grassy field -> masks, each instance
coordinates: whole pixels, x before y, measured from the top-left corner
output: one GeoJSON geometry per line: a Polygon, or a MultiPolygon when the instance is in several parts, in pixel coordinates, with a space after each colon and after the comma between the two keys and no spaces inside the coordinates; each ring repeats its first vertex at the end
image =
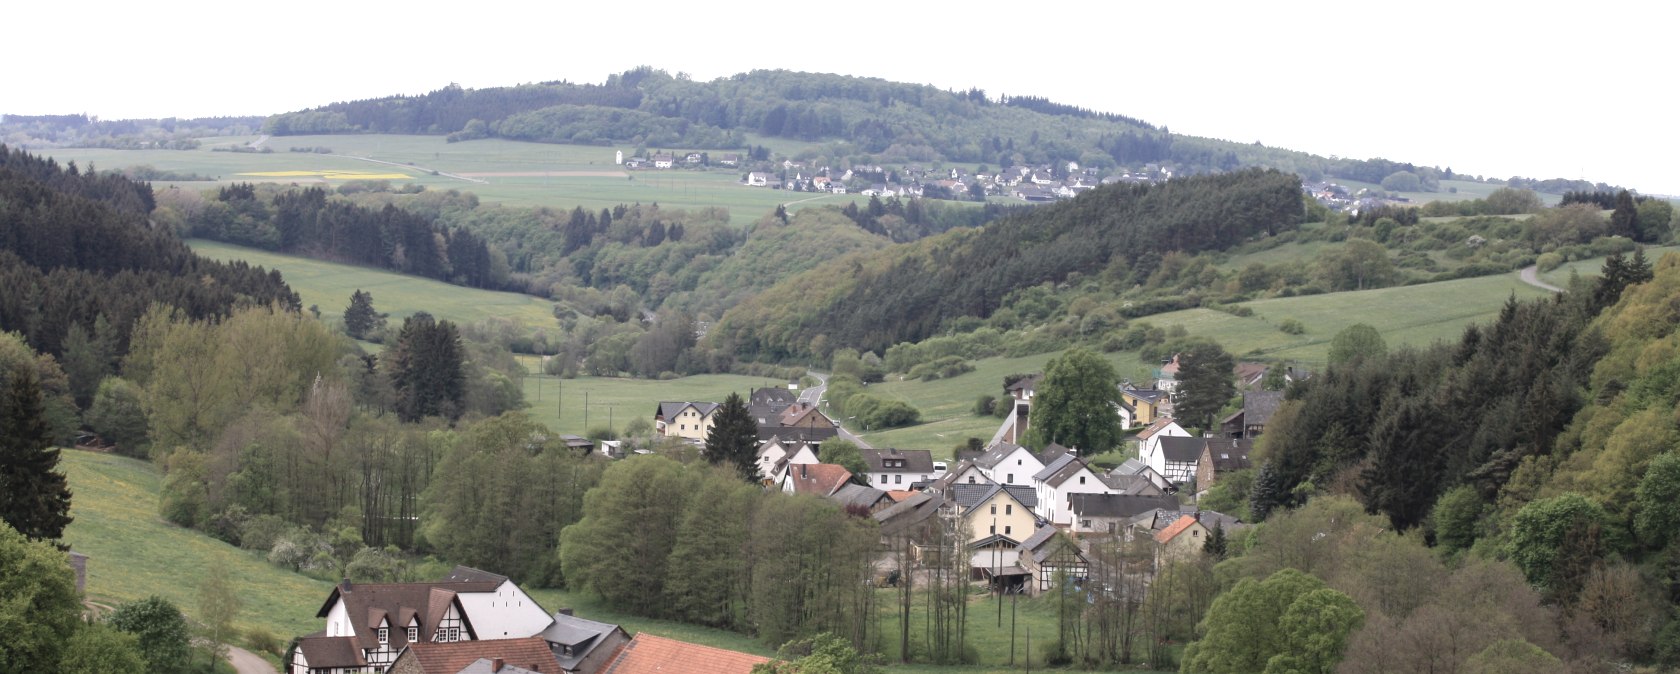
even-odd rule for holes
{"type": "Polygon", "coordinates": [[[217,260],[239,260],[281,271],[286,281],[299,295],[304,307],[317,306],[323,319],[339,319],[356,288],[372,293],[375,309],[389,314],[392,326],[400,326],[402,319],[419,311],[426,311],[439,318],[469,324],[488,318],[513,318],[534,329],[555,325],[550,301],[522,294],[482,290],[452,285],[434,280],[364,267],[328,262],[205,240],[188,240],[195,253],[217,260]]]}
{"type": "Polygon", "coordinates": [[[525,378],[523,389],[531,417],[559,433],[585,435],[592,428],[612,427],[621,433],[630,420],[639,417],[651,422],[657,404],[662,401],[699,401],[722,402],[732,391],[746,398],[752,389],[768,386],[785,386],[786,382],[770,378],[723,374],[698,375],[671,380],[656,380],[602,377],[581,377],[570,379],[535,374],[540,371],[536,356],[520,355],[521,361],[532,374],[525,378]],[[585,421],[586,399],[588,407],[587,425],[585,421]]]}
{"type": "Polygon", "coordinates": [[[224,564],[244,606],[235,624],[242,629],[264,628],[282,639],[319,630],[322,623],[314,617],[332,585],[275,567],[256,555],[196,532],[167,524],[157,514],[162,475],[154,464],[102,453],[65,450],[59,467],[67,474],[73,494],[72,513],[74,519],[63,537],[75,550],[89,555],[87,594],[94,601],[114,605],[155,595],[165,597],[190,616],[197,614],[198,586],[214,563],[224,564]]]}
{"type": "MultiPolygon", "coordinates": [[[[1567,287],[1572,270],[1584,278],[1595,278],[1600,275],[1606,257],[1596,257],[1567,263],[1551,271],[1538,275],[1542,280],[1560,287],[1567,287]]],[[[1650,247],[1645,250],[1645,256],[1653,265],[1666,254],[1673,253],[1680,253],[1680,246],[1664,246],[1662,247],[1650,247]]]]}
{"type": "MultiPolygon", "coordinates": [[[[1431,201],[1459,201],[1484,198],[1493,192],[1506,186],[1499,183],[1490,183],[1461,180],[1440,180],[1438,192],[1403,192],[1399,194],[1408,199],[1414,204],[1420,204],[1431,201]]],[[[1332,182],[1339,184],[1354,192],[1360,189],[1383,190],[1379,184],[1336,178],[1326,178],[1332,182]]],[[[1538,193],[1543,203],[1549,206],[1555,205],[1561,201],[1561,195],[1556,194],[1538,193]]]]}
{"type": "MultiPolygon", "coordinates": [[[[340,171],[401,174],[403,178],[388,178],[393,184],[414,183],[433,189],[458,189],[476,193],[483,202],[517,206],[584,207],[593,211],[623,203],[656,203],[673,208],[727,207],[735,224],[748,224],[786,202],[792,209],[811,204],[842,204],[863,199],[857,195],[816,195],[741,186],[741,173],[733,169],[625,171],[614,163],[617,150],[632,154],[633,146],[581,146],[488,139],[448,144],[442,136],[368,134],[272,137],[264,143],[272,153],[220,152],[212,150],[256,142],[259,136],[208,137],[198,150],[121,150],[94,148],[56,148],[42,152],[57,159],[108,170],[140,165],[216,178],[215,182],[161,182],[155,188],[201,189],[236,181],[263,181],[334,186],[342,182],[318,177],[242,175],[259,173],[340,171]],[[289,152],[290,147],[323,147],[332,149],[332,155],[289,152]]],[[[769,144],[779,152],[795,154],[806,146],[788,141],[769,144]]],[[[658,148],[683,153],[685,148],[658,148]]]]}

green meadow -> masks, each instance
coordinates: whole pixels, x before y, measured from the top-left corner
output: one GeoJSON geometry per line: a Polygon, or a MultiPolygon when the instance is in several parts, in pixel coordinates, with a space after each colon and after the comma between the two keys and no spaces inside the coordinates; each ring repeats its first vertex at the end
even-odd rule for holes
{"type": "MultiPolygon", "coordinates": [[[[1567,287],[1572,272],[1584,278],[1595,278],[1600,276],[1606,257],[1595,257],[1569,262],[1549,272],[1539,274],[1540,279],[1559,287],[1567,287]]],[[[1680,246],[1665,246],[1661,247],[1649,247],[1645,249],[1645,257],[1653,265],[1666,254],[1680,252],[1680,246]]]]}
{"type": "Polygon", "coordinates": [[[71,513],[74,518],[63,538],[74,550],[89,555],[87,593],[91,601],[113,605],[157,595],[169,600],[191,617],[197,613],[198,587],[214,564],[224,565],[244,607],[235,623],[241,629],[263,628],[284,640],[321,629],[321,622],[315,616],[332,585],[270,565],[263,557],[191,530],[168,524],[157,513],[162,474],[155,464],[109,454],[64,449],[59,467],[68,477],[73,496],[71,513]]]}
{"type": "Polygon", "coordinates": [[[555,326],[552,302],[528,295],[468,288],[425,278],[352,265],[324,261],[200,239],[187,241],[196,253],[216,260],[238,260],[281,271],[288,285],[299,294],[303,307],[317,306],[323,319],[338,320],[348,305],[353,292],[359,288],[372,294],[375,310],[389,314],[392,325],[400,326],[401,319],[420,311],[462,324],[470,324],[489,318],[512,318],[533,329],[555,326]]]}
{"type": "Polygon", "coordinates": [[[630,420],[639,417],[651,423],[658,403],[664,401],[698,401],[721,402],[732,392],[746,398],[754,388],[786,386],[787,382],[771,378],[726,374],[698,375],[669,380],[657,380],[607,377],[580,377],[569,379],[537,374],[541,369],[536,356],[520,355],[520,360],[532,374],[524,378],[523,389],[528,406],[527,413],[535,420],[562,434],[586,435],[590,429],[611,427],[621,433],[630,420]]]}

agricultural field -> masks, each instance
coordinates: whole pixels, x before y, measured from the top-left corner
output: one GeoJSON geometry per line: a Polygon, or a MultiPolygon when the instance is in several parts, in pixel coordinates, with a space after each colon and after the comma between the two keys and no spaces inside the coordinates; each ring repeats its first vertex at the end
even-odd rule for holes
{"type": "Polygon", "coordinates": [[[165,597],[191,617],[197,613],[198,585],[213,564],[224,564],[244,607],[235,623],[241,630],[264,629],[284,640],[321,629],[321,622],[314,617],[332,585],[270,565],[259,555],[164,521],[157,514],[162,472],[151,463],[104,453],[62,450],[60,468],[67,476],[73,494],[72,521],[63,538],[76,551],[89,554],[87,595],[91,601],[112,606],[154,595],[165,597]]]}
{"type": "MultiPolygon", "coordinates": [[[[785,203],[795,210],[803,204],[843,204],[864,199],[857,195],[816,194],[750,187],[740,184],[742,173],[731,168],[627,171],[614,163],[616,151],[633,152],[632,146],[582,146],[489,139],[449,143],[441,136],[370,134],[272,137],[238,136],[206,138],[198,150],[123,150],[92,148],[57,148],[40,151],[57,159],[108,170],[140,165],[216,178],[215,182],[155,182],[155,189],[204,189],[236,181],[312,184],[334,187],[346,180],[388,180],[394,184],[413,183],[432,189],[457,189],[476,193],[484,203],[597,210],[623,203],[658,203],[671,209],[728,208],[733,223],[744,226],[785,203]],[[258,142],[272,153],[213,151],[258,142]],[[331,148],[332,154],[288,151],[292,148],[331,148]]],[[[781,140],[766,144],[778,152],[797,153],[804,146],[781,140]]],[[[683,148],[663,148],[686,153],[683,148]]]]}
{"type": "Polygon", "coordinates": [[[770,386],[786,386],[786,382],[771,378],[724,374],[697,375],[670,380],[659,380],[601,377],[580,377],[569,379],[537,374],[541,371],[537,356],[521,355],[520,359],[530,374],[524,378],[523,391],[529,407],[526,411],[535,420],[562,434],[586,435],[590,429],[611,427],[620,433],[633,418],[642,418],[651,424],[657,404],[662,401],[698,401],[721,402],[732,392],[748,398],[752,389],[770,386]],[[587,400],[587,422],[585,406],[587,400]]]}
{"type": "Polygon", "coordinates": [[[324,320],[339,320],[354,290],[360,289],[372,293],[375,310],[389,314],[392,326],[400,326],[402,319],[419,311],[462,324],[470,324],[489,318],[515,319],[534,329],[555,326],[552,302],[528,295],[468,288],[430,279],[352,265],[329,262],[194,238],[187,242],[197,254],[216,260],[238,260],[281,271],[287,283],[299,294],[303,307],[318,307],[324,320]]]}
{"type": "MultiPolygon", "coordinates": [[[[1504,184],[1461,180],[1440,180],[1438,192],[1403,192],[1398,194],[1416,204],[1420,204],[1432,201],[1460,201],[1483,198],[1495,191],[1504,187],[1504,184]]],[[[1352,191],[1363,189],[1378,191],[1383,190],[1379,184],[1327,177],[1326,180],[1343,186],[1352,191]]],[[[1560,194],[1537,193],[1545,205],[1554,206],[1562,200],[1560,194]]]]}

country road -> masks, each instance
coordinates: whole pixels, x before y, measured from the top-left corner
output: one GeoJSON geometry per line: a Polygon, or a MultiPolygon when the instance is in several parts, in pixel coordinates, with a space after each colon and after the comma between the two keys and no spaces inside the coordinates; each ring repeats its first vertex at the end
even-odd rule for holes
{"type": "Polygon", "coordinates": [[[489,184],[486,180],[441,171],[411,164],[406,164],[351,155],[335,154],[328,154],[324,156],[345,158],[402,168],[406,168],[432,172],[439,176],[456,179],[479,184],[489,184]]]}
{"type": "Polygon", "coordinates": [[[1564,289],[1545,282],[1539,279],[1538,274],[1537,265],[1531,265],[1521,270],[1520,277],[1523,282],[1536,287],[1553,292],[1563,292],[1564,289]]]}
{"type": "MultiPolygon", "coordinates": [[[[819,380],[819,385],[807,388],[799,394],[798,402],[821,406],[826,389],[828,374],[808,370],[809,375],[819,380]]],[[[832,420],[838,425],[838,435],[842,439],[853,443],[862,449],[873,449],[863,438],[848,431],[841,425],[843,420],[836,418],[832,420]]]]}
{"type": "Polygon", "coordinates": [[[238,674],[278,674],[277,669],[259,656],[247,650],[232,646],[228,646],[228,660],[238,674]]]}

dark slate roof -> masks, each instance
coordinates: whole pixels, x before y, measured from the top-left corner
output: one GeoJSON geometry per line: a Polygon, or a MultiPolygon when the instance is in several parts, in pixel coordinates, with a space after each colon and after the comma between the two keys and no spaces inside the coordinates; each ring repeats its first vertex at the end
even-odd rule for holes
{"type": "Polygon", "coordinates": [[[1155,496],[1116,494],[1073,494],[1069,496],[1071,512],[1081,517],[1124,518],[1132,518],[1149,511],[1157,509],[1169,509],[1176,513],[1179,504],[1174,497],[1165,495],[1155,496]]]}
{"type": "Polygon", "coordinates": [[[1261,391],[1259,392],[1251,392],[1244,394],[1243,408],[1245,425],[1265,425],[1277,410],[1284,398],[1284,391],[1261,391]]]}
{"type": "MultiPolygon", "coordinates": [[[[575,670],[580,663],[607,640],[602,637],[615,632],[624,633],[618,625],[599,622],[561,613],[554,613],[553,618],[554,622],[539,635],[549,644],[554,655],[563,670],[575,670]]],[[[626,633],[623,638],[629,639],[626,633]]]]}
{"type": "Polygon", "coordinates": [[[1065,455],[1077,455],[1077,450],[1066,447],[1056,443],[1052,442],[1043,449],[1037,456],[1041,462],[1047,464],[1065,455]]]}
{"type": "Polygon", "coordinates": [[[1142,389],[1130,386],[1126,386],[1121,391],[1125,393],[1141,400],[1154,402],[1161,398],[1164,392],[1158,389],[1142,389]]]}
{"type": "Polygon", "coordinates": [[[939,507],[945,503],[943,498],[923,492],[915,492],[907,498],[873,515],[874,519],[880,523],[882,535],[895,535],[910,527],[927,520],[937,513],[939,507]]]}
{"type": "Polygon", "coordinates": [[[996,483],[978,483],[974,484],[962,483],[951,484],[949,489],[952,500],[962,508],[970,508],[977,504],[996,490],[998,486],[996,483]]]}
{"type": "Polygon", "coordinates": [[[1004,389],[1008,392],[1025,391],[1034,391],[1038,382],[1043,378],[1043,374],[1035,374],[1020,379],[1010,385],[1004,389]]]}
{"type": "Polygon", "coordinates": [[[458,565],[442,578],[439,582],[486,582],[498,585],[507,581],[508,577],[462,565],[458,565]]]}
{"type": "Polygon", "coordinates": [[[1161,449],[1166,461],[1170,463],[1196,463],[1199,459],[1206,442],[1206,438],[1189,438],[1173,436],[1166,436],[1159,439],[1161,449]]]}
{"type": "Polygon", "coordinates": [[[1252,466],[1249,456],[1252,446],[1252,441],[1247,439],[1217,438],[1208,438],[1207,443],[1207,449],[1216,473],[1246,469],[1252,466]]]}
{"type": "Polygon", "coordinates": [[[1042,546],[1056,534],[1057,530],[1055,526],[1041,526],[1036,529],[1032,535],[1022,542],[1021,546],[1024,550],[1031,551],[1035,550],[1042,546]]]}
{"type": "Polygon", "coordinates": [[[1038,503],[1036,491],[1031,486],[1016,485],[1010,485],[1002,487],[1005,489],[1027,508],[1035,508],[1038,503]]]}
{"type": "Polygon", "coordinates": [[[672,419],[687,406],[692,405],[698,410],[703,417],[709,415],[721,405],[718,403],[706,402],[662,401],[659,405],[659,415],[668,421],[672,419]]]}
{"type": "Polygon", "coordinates": [[[868,472],[907,473],[932,474],[933,470],[933,461],[930,450],[901,450],[894,448],[861,450],[862,457],[868,467],[868,472]],[[901,467],[885,468],[886,459],[902,460],[906,463],[901,467]]]}
{"type": "Polygon", "coordinates": [[[975,461],[976,465],[986,469],[991,469],[1000,463],[1009,455],[1022,447],[1013,443],[999,442],[991,447],[975,461]]]}
{"type": "Polygon", "coordinates": [[[871,508],[883,499],[891,498],[885,492],[876,488],[859,485],[855,483],[846,483],[829,496],[844,507],[851,506],[860,506],[866,508],[871,508]]]}
{"type": "Polygon", "coordinates": [[[1032,481],[1047,481],[1060,470],[1077,460],[1072,454],[1063,454],[1051,462],[1032,476],[1032,481]]]}
{"type": "Polygon", "coordinates": [[[1121,494],[1134,495],[1153,495],[1161,493],[1159,488],[1146,476],[1138,474],[1124,474],[1108,473],[1095,476],[1109,488],[1121,494]]]}

